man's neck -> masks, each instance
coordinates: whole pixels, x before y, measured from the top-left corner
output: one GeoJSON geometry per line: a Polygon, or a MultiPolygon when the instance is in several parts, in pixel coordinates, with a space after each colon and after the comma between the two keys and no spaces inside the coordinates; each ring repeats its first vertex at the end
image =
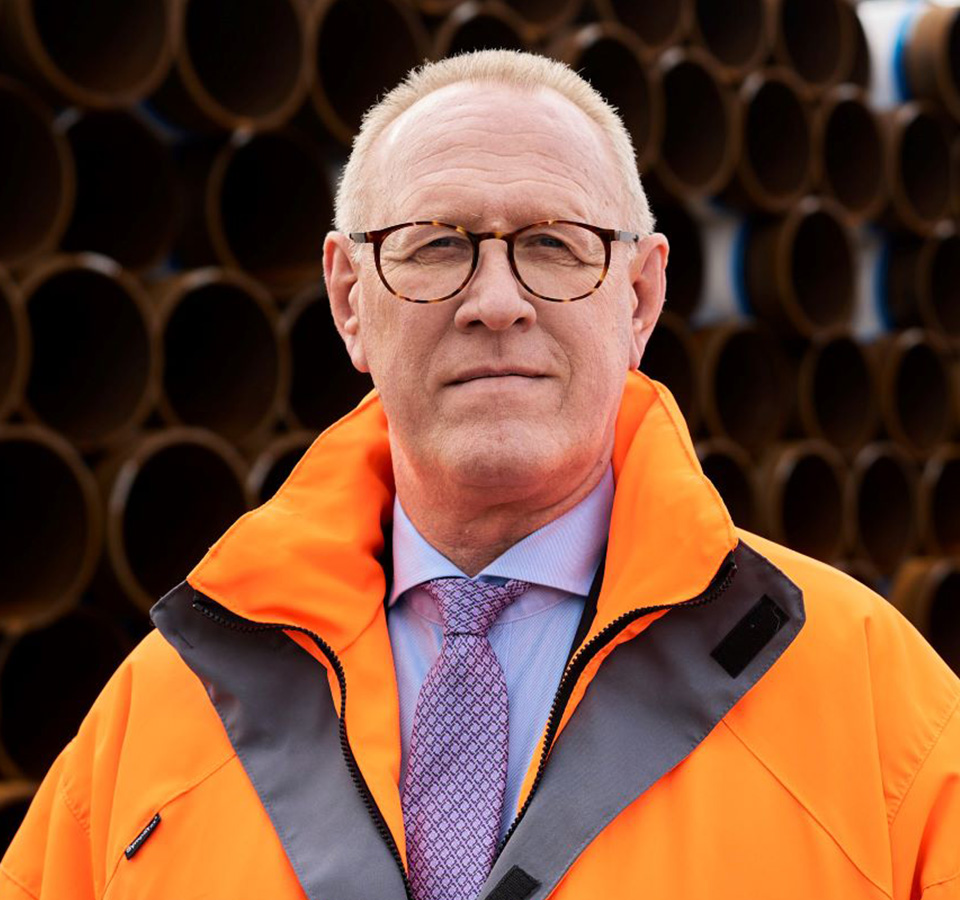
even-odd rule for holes
{"type": "Polygon", "coordinates": [[[512,490],[513,498],[506,502],[491,503],[488,499],[499,496],[495,488],[488,489],[478,496],[476,490],[461,491],[434,478],[427,484],[404,465],[395,465],[396,488],[399,499],[412,523],[423,537],[467,575],[473,577],[512,546],[533,532],[561,516],[580,502],[598,485],[609,464],[609,456],[604,455],[576,485],[558,495],[544,492],[544,485],[551,486],[551,479],[541,479],[537,486],[538,493],[521,496],[515,486],[512,490]]]}

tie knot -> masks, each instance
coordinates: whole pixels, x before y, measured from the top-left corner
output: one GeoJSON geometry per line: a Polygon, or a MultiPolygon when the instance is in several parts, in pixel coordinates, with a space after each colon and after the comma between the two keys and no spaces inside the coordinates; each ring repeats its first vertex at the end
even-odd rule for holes
{"type": "Polygon", "coordinates": [[[436,601],[442,619],[444,635],[455,634],[473,634],[484,636],[502,611],[531,585],[527,582],[515,579],[500,585],[458,577],[444,577],[425,582],[423,587],[436,601]]]}

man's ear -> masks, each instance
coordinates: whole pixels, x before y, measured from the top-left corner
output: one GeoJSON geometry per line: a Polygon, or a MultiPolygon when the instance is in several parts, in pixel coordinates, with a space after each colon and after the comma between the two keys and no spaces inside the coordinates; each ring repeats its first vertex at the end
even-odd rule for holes
{"type": "Polygon", "coordinates": [[[666,269],[669,252],[669,243],[662,233],[653,233],[639,242],[629,267],[633,304],[629,365],[632,370],[639,368],[642,356],[650,336],[662,310],[665,299],[666,285],[666,269]]]}
{"type": "Polygon", "coordinates": [[[346,235],[333,231],[325,237],[323,252],[324,277],[334,322],[355,368],[362,372],[370,372],[360,329],[359,306],[361,288],[356,266],[351,255],[352,243],[346,235]]]}

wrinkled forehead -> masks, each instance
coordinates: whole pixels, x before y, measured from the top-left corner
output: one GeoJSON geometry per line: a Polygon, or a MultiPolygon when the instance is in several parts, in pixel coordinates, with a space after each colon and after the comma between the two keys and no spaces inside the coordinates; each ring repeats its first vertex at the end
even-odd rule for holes
{"type": "Polygon", "coordinates": [[[514,227],[539,218],[569,216],[610,227],[621,227],[608,218],[620,219],[622,188],[618,190],[613,153],[601,127],[572,102],[549,88],[524,89],[486,83],[460,83],[435,91],[409,108],[386,129],[374,147],[370,159],[377,196],[370,206],[378,227],[416,218],[457,218],[457,224],[491,227],[494,219],[500,227],[514,227]]]}

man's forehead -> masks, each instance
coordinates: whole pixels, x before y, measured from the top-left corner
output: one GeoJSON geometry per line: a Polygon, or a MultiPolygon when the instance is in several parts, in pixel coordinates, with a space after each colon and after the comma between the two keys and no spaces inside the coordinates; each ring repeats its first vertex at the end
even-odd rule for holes
{"type": "Polygon", "coordinates": [[[510,218],[511,207],[524,207],[523,218],[548,218],[562,214],[588,216],[587,207],[596,207],[597,194],[611,194],[612,154],[600,127],[572,102],[549,89],[523,90],[509,86],[483,83],[450,85],[425,97],[390,124],[378,141],[374,156],[388,219],[399,210],[425,218],[455,217],[458,224],[471,225],[488,216],[510,218]]]}

